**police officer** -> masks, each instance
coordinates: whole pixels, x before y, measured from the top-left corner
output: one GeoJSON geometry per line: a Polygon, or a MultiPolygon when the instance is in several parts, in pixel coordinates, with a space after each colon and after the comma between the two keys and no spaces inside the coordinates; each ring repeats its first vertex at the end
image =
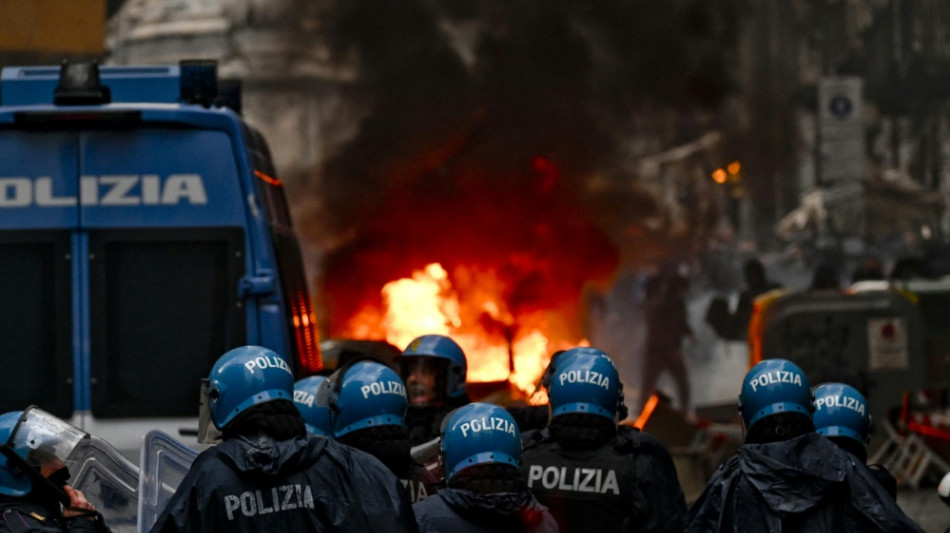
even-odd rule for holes
{"type": "Polygon", "coordinates": [[[672,459],[662,443],[652,436],[627,426],[618,426],[618,415],[623,409],[623,395],[616,368],[607,354],[597,348],[573,348],[559,356],[548,390],[552,418],[547,429],[526,434],[522,469],[531,490],[551,511],[563,532],[610,531],[625,532],[641,531],[657,532],[682,531],[686,512],[685,500],[672,459]]]}
{"type": "Polygon", "coordinates": [[[407,407],[406,388],[398,374],[388,366],[378,361],[354,359],[339,369],[324,382],[317,393],[316,404],[318,408],[325,408],[329,416],[330,433],[338,441],[371,454],[377,458],[397,476],[407,491],[412,502],[420,501],[437,490],[439,479],[422,465],[414,461],[411,455],[407,428],[403,422],[407,407]]]}
{"type": "Polygon", "coordinates": [[[496,405],[478,402],[464,406],[451,413],[444,421],[441,442],[441,455],[447,486],[436,495],[413,505],[421,532],[484,533],[500,531],[542,533],[557,531],[557,524],[547,510],[525,486],[519,467],[522,450],[520,432],[514,419],[506,410],[496,405]]]}
{"type": "MultiPolygon", "coordinates": [[[[814,402],[815,408],[813,419],[816,431],[855,457],[862,465],[867,461],[867,444],[870,440],[868,435],[871,424],[871,416],[866,399],[856,388],[843,383],[826,383],[814,388],[814,402]]],[[[896,478],[881,465],[867,465],[871,473],[878,481],[891,497],[896,499],[897,485],[896,478]]]]}
{"type": "Polygon", "coordinates": [[[690,511],[687,532],[787,531],[830,532],[918,532],[923,531],[908,518],[865,468],[857,464],[853,457],[824,437],[814,432],[812,418],[813,400],[808,381],[798,365],[784,359],[767,359],[753,366],[744,377],[739,400],[741,420],[746,432],[745,444],[722,464],[690,511]]]}
{"type": "Polygon", "coordinates": [[[65,422],[34,407],[22,411],[15,411],[0,415],[0,470],[0,533],[33,532],[41,533],[66,532],[109,532],[101,516],[87,500],[82,492],[68,485],[69,472],[65,462],[74,448],[87,434],[65,422]]]}
{"type": "Polygon", "coordinates": [[[151,530],[155,532],[192,531],[349,531],[378,531],[381,524],[386,524],[387,531],[413,531],[417,529],[408,499],[398,480],[375,457],[326,438],[307,433],[304,420],[293,403],[293,376],[287,362],[273,351],[257,346],[244,346],[225,353],[213,366],[207,385],[207,403],[214,426],[222,432],[222,442],[199,455],[151,530]]]}
{"type": "Polygon", "coordinates": [[[293,400],[304,419],[306,428],[309,433],[327,437],[331,436],[329,407],[319,406],[316,402],[316,396],[321,384],[327,380],[327,376],[310,376],[297,381],[294,385],[294,391],[293,400]]]}
{"type": "Polygon", "coordinates": [[[411,445],[416,446],[438,437],[442,421],[447,413],[460,406],[470,403],[466,388],[467,361],[464,352],[456,342],[444,335],[423,335],[413,340],[397,359],[403,381],[406,385],[409,405],[406,417],[406,424],[409,429],[409,438],[411,445]]]}

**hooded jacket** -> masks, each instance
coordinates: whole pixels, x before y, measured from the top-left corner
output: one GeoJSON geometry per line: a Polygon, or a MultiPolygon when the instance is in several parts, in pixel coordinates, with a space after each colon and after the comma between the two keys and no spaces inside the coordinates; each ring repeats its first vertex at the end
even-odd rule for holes
{"type": "Polygon", "coordinates": [[[558,531],[557,525],[545,506],[541,505],[529,491],[482,494],[467,490],[454,488],[444,488],[435,495],[413,505],[421,532],[484,533],[499,532],[554,533],[558,531]]]}
{"type": "Polygon", "coordinates": [[[155,532],[200,531],[261,532],[273,531],[290,532],[331,531],[362,532],[379,531],[379,524],[386,524],[386,530],[394,532],[416,532],[417,528],[409,501],[397,478],[373,456],[319,436],[305,435],[285,440],[277,440],[263,433],[231,438],[200,454],[151,530],[155,532]]]}
{"type": "Polygon", "coordinates": [[[763,444],[746,444],[723,464],[689,511],[687,532],[702,532],[733,533],[753,531],[826,533],[857,532],[922,532],[921,528],[906,516],[863,464],[820,435],[810,433],[786,441],[763,444]]]}

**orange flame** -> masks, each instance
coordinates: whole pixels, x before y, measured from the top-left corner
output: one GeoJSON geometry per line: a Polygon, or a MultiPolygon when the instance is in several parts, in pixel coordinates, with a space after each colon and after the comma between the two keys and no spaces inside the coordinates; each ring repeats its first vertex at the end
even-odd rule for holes
{"type": "MultiPolygon", "coordinates": [[[[388,282],[382,289],[383,309],[363,307],[347,325],[348,334],[356,338],[383,338],[401,349],[421,334],[447,334],[460,345],[466,354],[468,365],[468,380],[474,382],[501,381],[507,380],[523,392],[526,398],[534,392],[536,383],[546,367],[554,350],[589,344],[584,340],[570,339],[559,333],[556,319],[553,313],[537,311],[516,317],[507,309],[503,298],[504,284],[493,272],[470,267],[459,267],[454,274],[457,286],[453,284],[447,271],[439,263],[432,263],[408,277],[388,282]]],[[[538,394],[530,399],[531,403],[545,403],[546,395],[538,394]]]]}

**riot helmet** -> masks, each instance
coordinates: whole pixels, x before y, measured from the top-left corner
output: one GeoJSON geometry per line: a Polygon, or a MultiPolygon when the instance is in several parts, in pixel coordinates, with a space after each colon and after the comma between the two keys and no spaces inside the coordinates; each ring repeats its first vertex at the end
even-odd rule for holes
{"type": "Polygon", "coordinates": [[[459,345],[448,336],[440,335],[423,335],[413,340],[398,359],[402,378],[407,387],[409,403],[414,406],[441,405],[447,401],[460,399],[466,395],[466,380],[467,364],[465,354],[459,345]]]}
{"type": "Polygon", "coordinates": [[[617,371],[611,359],[605,352],[593,347],[578,347],[566,351],[558,358],[548,391],[552,419],[569,414],[592,414],[615,421],[622,409],[623,401],[623,392],[617,371]]]}
{"type": "Polygon", "coordinates": [[[331,436],[330,419],[330,413],[328,407],[317,405],[316,398],[319,387],[328,379],[324,376],[311,376],[295,382],[293,399],[296,406],[305,420],[305,425],[309,433],[325,436],[331,436]]]}
{"type": "Polygon", "coordinates": [[[541,376],[538,380],[533,394],[543,390],[547,391],[549,388],[554,374],[557,367],[557,363],[561,355],[563,355],[567,350],[557,350],[552,354],[550,359],[541,376]]]}
{"type": "Polygon", "coordinates": [[[746,428],[751,429],[758,421],[771,416],[786,413],[799,413],[811,419],[813,410],[812,395],[807,378],[804,373],[796,364],[784,359],[766,359],[753,366],[747,373],[743,379],[741,391],[738,400],[739,411],[746,428]]]}
{"type": "MultiPolygon", "coordinates": [[[[29,493],[32,486],[31,482],[25,471],[20,466],[9,464],[6,455],[0,455],[0,494],[8,496],[23,496],[29,493]]],[[[14,411],[0,415],[0,443],[6,443],[20,418],[22,411],[14,411]]]]}
{"type": "Polygon", "coordinates": [[[858,390],[851,386],[843,383],[827,383],[814,388],[814,403],[815,409],[813,417],[816,432],[827,437],[843,437],[852,439],[864,446],[868,444],[871,418],[866,399],[858,390]]]}
{"type": "Polygon", "coordinates": [[[294,381],[292,370],[285,359],[273,351],[259,346],[244,346],[230,350],[220,357],[213,366],[207,382],[207,402],[214,427],[223,431],[240,414],[251,407],[276,400],[293,401],[294,381]]]}
{"type": "Polygon", "coordinates": [[[361,429],[389,426],[403,426],[407,405],[406,388],[398,374],[390,367],[377,360],[352,360],[339,369],[322,384],[317,394],[316,405],[328,409],[331,435],[339,438],[361,429]]]}
{"type": "Polygon", "coordinates": [[[496,464],[509,465],[516,469],[520,467],[522,450],[520,431],[513,417],[502,407],[490,403],[475,402],[456,409],[445,418],[442,425],[441,452],[443,468],[447,484],[463,470],[477,465],[496,464]]]}
{"type": "Polygon", "coordinates": [[[82,441],[89,438],[89,434],[33,405],[22,411],[10,412],[0,416],[0,486],[0,493],[12,496],[24,496],[36,487],[37,482],[55,491],[58,498],[68,500],[59,488],[69,479],[67,461],[82,441]]]}

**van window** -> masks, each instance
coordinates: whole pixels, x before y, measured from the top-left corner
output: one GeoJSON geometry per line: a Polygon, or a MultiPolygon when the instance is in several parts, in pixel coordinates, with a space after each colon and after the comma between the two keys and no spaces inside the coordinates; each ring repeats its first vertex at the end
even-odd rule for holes
{"type": "Polygon", "coordinates": [[[181,229],[105,230],[90,233],[90,288],[92,356],[92,414],[97,417],[192,416],[197,412],[200,379],[205,377],[216,359],[227,350],[245,343],[244,313],[236,293],[244,262],[243,231],[235,228],[188,228],[181,229]]]}
{"type": "Polygon", "coordinates": [[[72,376],[72,327],[70,267],[70,238],[68,232],[20,231],[16,232],[0,232],[0,293],[3,304],[0,308],[0,337],[2,341],[3,361],[16,363],[4,370],[3,394],[0,398],[0,412],[22,409],[32,403],[58,416],[68,418],[73,413],[72,376]]]}
{"type": "Polygon", "coordinates": [[[255,180],[257,184],[256,191],[260,197],[270,225],[290,228],[292,224],[289,210],[287,205],[283,187],[277,176],[267,143],[257,130],[245,125],[244,132],[248,141],[247,147],[254,167],[255,180]]]}

